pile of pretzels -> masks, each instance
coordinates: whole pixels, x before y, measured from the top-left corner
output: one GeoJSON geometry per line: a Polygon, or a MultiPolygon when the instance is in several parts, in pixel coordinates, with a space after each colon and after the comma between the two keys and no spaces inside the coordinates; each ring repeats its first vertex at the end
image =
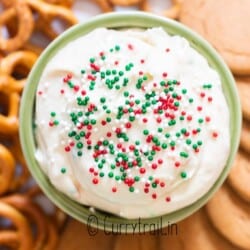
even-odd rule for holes
{"type": "Polygon", "coordinates": [[[57,247],[59,234],[62,229],[67,216],[58,209],[51,205],[50,209],[42,206],[44,197],[42,193],[36,185],[32,183],[20,145],[18,130],[19,126],[18,116],[20,99],[24,87],[26,83],[26,79],[33,65],[44,48],[43,44],[34,44],[34,37],[43,36],[48,43],[54,39],[58,34],[53,27],[53,21],[64,23],[64,29],[77,23],[77,19],[73,13],[69,8],[74,2],[70,0],[0,0],[0,28],[5,31],[0,34],[0,248],[24,250],[55,250],[57,247]]]}

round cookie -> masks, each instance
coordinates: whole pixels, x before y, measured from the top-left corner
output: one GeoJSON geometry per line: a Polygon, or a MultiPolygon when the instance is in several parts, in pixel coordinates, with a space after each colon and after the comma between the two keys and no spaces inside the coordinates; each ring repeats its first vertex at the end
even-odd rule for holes
{"type": "Polygon", "coordinates": [[[199,211],[194,214],[178,224],[178,235],[176,236],[170,235],[166,237],[162,236],[160,239],[161,246],[160,250],[168,250],[166,249],[175,250],[192,250],[196,249],[211,250],[240,250],[234,246],[223,237],[219,234],[216,231],[208,219],[204,209],[200,209],[199,211]]]}
{"type": "Polygon", "coordinates": [[[238,89],[241,101],[243,116],[246,120],[250,121],[250,78],[240,78],[236,79],[238,89]]]}
{"type": "MultiPolygon", "coordinates": [[[[244,249],[250,249],[250,205],[244,201],[239,198],[229,187],[229,186],[224,184],[218,192],[214,196],[207,205],[206,209],[211,220],[216,228],[230,241],[234,244],[244,249]]],[[[226,248],[220,248],[223,249],[228,249],[226,248]]]]}
{"type": "Polygon", "coordinates": [[[241,133],[240,143],[240,147],[245,151],[248,153],[250,153],[250,122],[243,121],[243,125],[241,133]]]}
{"type": "Polygon", "coordinates": [[[250,74],[250,31],[249,27],[250,17],[250,0],[229,0],[191,0],[189,1],[183,1],[180,13],[180,21],[195,30],[203,36],[217,49],[234,73],[242,75],[250,74]]]}
{"type": "Polygon", "coordinates": [[[236,157],[232,168],[228,178],[229,183],[242,198],[247,201],[250,202],[250,187],[249,183],[250,177],[250,159],[248,155],[243,153],[242,151],[239,151],[236,157]]]}

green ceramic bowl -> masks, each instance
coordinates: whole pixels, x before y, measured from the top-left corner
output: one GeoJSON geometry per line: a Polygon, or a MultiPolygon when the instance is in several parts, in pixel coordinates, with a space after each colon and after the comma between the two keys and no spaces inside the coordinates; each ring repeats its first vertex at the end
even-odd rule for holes
{"type": "Polygon", "coordinates": [[[100,228],[106,231],[137,232],[142,230],[147,231],[151,229],[148,225],[153,224],[160,227],[168,226],[172,223],[179,221],[193,213],[205,204],[208,200],[222,184],[227,176],[238,148],[239,139],[241,127],[241,109],[238,95],[234,80],[228,68],[214,49],[203,39],[195,33],[186,27],[172,20],[140,12],[124,12],[122,13],[116,13],[100,15],[87,22],[75,26],[70,29],[57,38],[44,52],[34,66],[29,76],[22,98],[20,113],[20,132],[22,148],[30,170],[33,176],[46,195],[59,207],[68,214],[80,221],[88,224],[90,231],[94,228],[100,228]],[[75,202],[54,188],[39,166],[35,158],[36,143],[32,123],[33,125],[35,95],[38,83],[42,73],[48,61],[63,47],[72,40],[84,35],[98,27],[118,28],[131,27],[138,27],[145,28],[162,26],[169,34],[177,34],[187,39],[194,48],[207,58],[210,65],[219,72],[223,86],[224,93],[230,110],[231,150],[225,168],[216,182],[206,195],[187,207],[160,217],[140,220],[141,225],[145,228],[138,226],[138,220],[129,220],[98,211],[93,214],[87,207],[75,202]],[[137,223],[137,227],[133,226],[137,223]]]}

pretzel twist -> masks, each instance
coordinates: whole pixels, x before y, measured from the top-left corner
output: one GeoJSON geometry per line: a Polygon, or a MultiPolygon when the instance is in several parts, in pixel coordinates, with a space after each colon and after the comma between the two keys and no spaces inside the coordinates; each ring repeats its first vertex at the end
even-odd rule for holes
{"type": "Polygon", "coordinates": [[[36,22],[36,26],[38,30],[39,30],[45,33],[49,38],[54,39],[58,34],[53,28],[52,23],[57,19],[59,19],[64,22],[70,26],[75,24],[79,22],[78,21],[77,19],[74,15],[72,11],[64,7],[55,5],[49,4],[40,0],[26,0],[27,4],[29,5],[32,10],[39,14],[38,19],[36,22]]]}
{"type": "Polygon", "coordinates": [[[12,249],[25,250],[29,250],[33,249],[33,242],[31,229],[28,222],[24,216],[17,210],[10,205],[9,205],[2,201],[0,201],[0,217],[6,218],[9,219],[14,226],[16,230],[5,229],[0,231],[0,245],[3,246],[8,246],[14,248],[12,249]]]}
{"type": "Polygon", "coordinates": [[[23,46],[25,42],[27,42],[30,37],[34,27],[34,23],[32,13],[25,1],[20,0],[15,2],[15,4],[14,5],[12,0],[10,4],[7,5],[11,7],[7,9],[0,15],[0,28],[7,26],[8,23],[15,18],[19,19],[18,20],[17,25],[17,31],[14,37],[9,38],[5,39],[0,32],[0,50],[7,52],[13,51],[18,49],[22,47],[23,46]]]}
{"type": "Polygon", "coordinates": [[[34,248],[32,249],[44,249],[45,244],[46,245],[52,245],[52,246],[56,245],[57,239],[57,235],[55,230],[53,231],[54,228],[48,220],[46,215],[37,204],[36,204],[30,199],[26,196],[20,195],[10,195],[12,196],[5,197],[0,200],[12,206],[17,209],[17,210],[22,212],[30,222],[30,226],[35,226],[36,229],[36,233],[34,237],[34,248]],[[50,233],[54,234],[51,236],[49,236],[49,232],[50,233]],[[50,239],[49,241],[47,240],[50,239]]]}

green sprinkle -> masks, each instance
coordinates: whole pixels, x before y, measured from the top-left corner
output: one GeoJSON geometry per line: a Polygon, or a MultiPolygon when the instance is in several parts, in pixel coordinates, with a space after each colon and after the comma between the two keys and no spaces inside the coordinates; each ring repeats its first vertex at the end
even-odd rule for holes
{"type": "Polygon", "coordinates": [[[108,175],[111,179],[114,175],[113,172],[109,172],[108,175]]]}
{"type": "Polygon", "coordinates": [[[149,155],[147,159],[150,161],[154,160],[153,159],[153,156],[151,154],[150,157],[149,155]]]}
{"type": "Polygon", "coordinates": [[[200,147],[202,145],[202,141],[198,141],[197,143],[200,147]]]}
{"type": "Polygon", "coordinates": [[[161,145],[162,149],[166,149],[167,148],[167,144],[165,143],[164,143],[161,145]]]}
{"type": "Polygon", "coordinates": [[[180,156],[184,158],[188,158],[188,156],[189,156],[187,152],[180,152],[180,156]]]}
{"type": "Polygon", "coordinates": [[[89,62],[90,61],[92,63],[96,62],[95,61],[95,58],[90,58],[89,62]]]}
{"type": "Polygon", "coordinates": [[[167,132],[165,135],[166,138],[169,138],[170,136],[169,132],[168,134],[167,132]]]}
{"type": "Polygon", "coordinates": [[[83,131],[81,131],[80,134],[81,137],[84,137],[85,136],[85,132],[83,131]]]}
{"type": "Polygon", "coordinates": [[[120,50],[120,46],[118,45],[116,45],[115,48],[116,51],[119,51],[120,50]]]}
{"type": "Polygon", "coordinates": [[[134,179],[134,180],[138,182],[140,179],[140,177],[139,176],[135,176],[134,179]]]}
{"type": "Polygon", "coordinates": [[[55,124],[53,125],[58,125],[59,123],[58,119],[57,121],[56,119],[53,123],[55,124]]]}
{"type": "Polygon", "coordinates": [[[164,130],[162,128],[158,128],[157,132],[158,131],[160,133],[164,130]]]}
{"type": "Polygon", "coordinates": [[[102,177],[104,177],[104,173],[102,172],[100,172],[99,176],[102,177]]]}
{"type": "Polygon", "coordinates": [[[55,112],[51,112],[50,114],[53,118],[54,116],[55,118],[56,114],[55,112]]]}
{"type": "Polygon", "coordinates": [[[200,124],[203,123],[204,120],[201,118],[199,119],[198,120],[198,121],[200,124]]]}
{"type": "Polygon", "coordinates": [[[106,98],[102,97],[101,96],[100,101],[101,103],[105,103],[106,102],[106,98]]]}
{"type": "Polygon", "coordinates": [[[115,176],[115,180],[117,181],[121,179],[121,177],[119,176],[115,176]]]}
{"type": "Polygon", "coordinates": [[[186,89],[182,89],[182,94],[186,94],[187,92],[187,90],[186,89]]]}
{"type": "Polygon", "coordinates": [[[134,187],[130,186],[132,187],[129,187],[129,191],[132,192],[134,192],[134,187]]]}
{"type": "Polygon", "coordinates": [[[108,140],[104,140],[103,143],[104,147],[105,146],[109,145],[109,141],[108,140]]]}
{"type": "Polygon", "coordinates": [[[82,152],[80,151],[78,151],[77,154],[80,158],[82,156],[82,152]]]}
{"type": "Polygon", "coordinates": [[[157,187],[157,183],[154,182],[151,184],[153,188],[156,188],[157,187]]]}
{"type": "Polygon", "coordinates": [[[79,149],[83,148],[83,143],[79,142],[77,144],[77,148],[79,149]]]}
{"type": "Polygon", "coordinates": [[[186,172],[181,172],[181,174],[180,175],[182,179],[183,177],[183,179],[187,177],[187,176],[186,172]]]}
{"type": "Polygon", "coordinates": [[[193,142],[189,139],[187,139],[186,142],[187,145],[189,145],[193,142]]]}
{"type": "Polygon", "coordinates": [[[149,133],[149,131],[145,129],[144,131],[143,129],[143,134],[146,135],[150,134],[149,133]]]}
{"type": "Polygon", "coordinates": [[[95,119],[91,119],[90,122],[93,126],[94,125],[96,124],[96,120],[95,119]]]}
{"type": "Polygon", "coordinates": [[[193,101],[193,98],[190,98],[189,101],[189,103],[193,103],[194,99],[193,101]]]}
{"type": "Polygon", "coordinates": [[[106,120],[107,122],[111,122],[112,119],[109,117],[107,117],[106,120]]]}
{"type": "Polygon", "coordinates": [[[64,168],[61,168],[61,172],[62,174],[66,173],[66,168],[62,167],[64,168]]]}
{"type": "Polygon", "coordinates": [[[129,92],[127,91],[126,91],[122,94],[126,97],[130,96],[129,95],[129,92]]]}

